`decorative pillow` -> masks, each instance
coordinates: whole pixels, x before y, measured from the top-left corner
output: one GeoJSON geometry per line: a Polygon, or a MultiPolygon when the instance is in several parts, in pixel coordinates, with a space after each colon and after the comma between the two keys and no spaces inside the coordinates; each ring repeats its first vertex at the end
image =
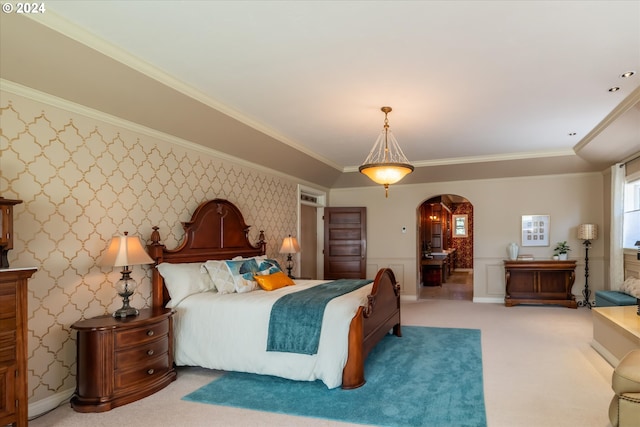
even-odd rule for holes
{"type": "Polygon", "coordinates": [[[278,272],[282,272],[282,269],[279,264],[276,260],[272,259],[265,258],[258,262],[259,266],[259,271],[263,274],[272,274],[278,272]]]}
{"type": "Polygon", "coordinates": [[[264,275],[258,275],[254,276],[254,278],[260,287],[266,291],[270,291],[281,288],[287,286],[291,286],[296,284],[290,278],[281,271],[272,274],[264,275]]]}
{"type": "Polygon", "coordinates": [[[235,283],[228,267],[225,261],[215,260],[208,260],[201,266],[208,274],[213,283],[220,294],[225,294],[232,293],[236,291],[235,283]]]}
{"type": "Polygon", "coordinates": [[[204,292],[216,289],[208,275],[201,272],[202,263],[179,263],[175,264],[169,263],[161,263],[156,267],[163,278],[171,299],[167,305],[168,308],[172,308],[178,305],[184,299],[192,294],[204,292]]]}
{"type": "Polygon", "coordinates": [[[628,277],[623,283],[619,291],[621,291],[637,298],[640,298],[640,279],[632,277],[628,277]]]}
{"type": "Polygon", "coordinates": [[[234,282],[236,292],[241,293],[249,292],[257,289],[257,282],[252,278],[259,273],[259,268],[255,259],[249,259],[236,260],[224,261],[228,267],[234,282]]]}

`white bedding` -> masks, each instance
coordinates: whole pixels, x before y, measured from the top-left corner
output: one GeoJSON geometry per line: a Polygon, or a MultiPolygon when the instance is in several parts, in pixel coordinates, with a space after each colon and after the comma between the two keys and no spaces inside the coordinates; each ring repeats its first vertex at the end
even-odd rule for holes
{"type": "Polygon", "coordinates": [[[313,381],[319,379],[329,388],[339,387],[342,382],[342,371],[346,363],[348,350],[348,333],[351,320],[360,306],[365,304],[373,284],[369,284],[350,293],[331,300],[325,310],[318,351],[316,355],[307,355],[266,351],[270,312],[275,301],[283,295],[312,287],[327,281],[296,280],[296,285],[269,291],[257,290],[246,293],[223,294],[208,292],[191,295],[180,302],[174,309],[175,363],[180,366],[198,366],[212,369],[247,372],[282,377],[294,380],[313,381]]]}

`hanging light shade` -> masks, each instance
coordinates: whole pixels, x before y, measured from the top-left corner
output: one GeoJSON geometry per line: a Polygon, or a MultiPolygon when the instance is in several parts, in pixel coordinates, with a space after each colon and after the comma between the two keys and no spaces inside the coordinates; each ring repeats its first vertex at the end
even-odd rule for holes
{"type": "Polygon", "coordinates": [[[376,183],[383,185],[385,189],[385,197],[388,197],[388,191],[389,185],[397,183],[414,169],[402,151],[397,141],[389,129],[387,114],[392,111],[391,107],[386,106],[381,108],[385,115],[384,126],[382,131],[377,140],[363,164],[359,167],[359,171],[376,183]]]}

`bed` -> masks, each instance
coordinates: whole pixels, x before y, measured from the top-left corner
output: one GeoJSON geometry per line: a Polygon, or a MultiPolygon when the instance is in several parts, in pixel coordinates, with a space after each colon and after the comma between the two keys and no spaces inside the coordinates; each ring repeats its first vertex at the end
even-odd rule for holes
{"type": "Polygon", "coordinates": [[[223,199],[214,199],[201,203],[194,212],[190,221],[182,223],[185,233],[182,243],[176,249],[167,249],[161,242],[159,228],[154,226],[148,251],[156,266],[152,271],[152,307],[172,307],[174,311],[174,347],[176,364],[232,371],[236,370],[308,381],[321,380],[330,388],[339,386],[345,389],[358,388],[365,383],[364,363],[369,352],[389,332],[401,337],[400,308],[400,289],[392,270],[385,268],[379,270],[374,280],[354,291],[333,299],[326,306],[316,354],[266,352],[264,348],[265,330],[269,323],[270,306],[283,295],[311,288],[327,281],[295,280],[295,286],[288,286],[271,291],[260,289],[249,292],[220,293],[216,292],[186,292],[178,302],[176,284],[172,282],[170,292],[160,269],[167,266],[178,268],[235,259],[265,259],[266,245],[264,232],[260,230],[257,242],[252,244],[249,238],[249,230],[240,211],[233,203],[223,199]]]}

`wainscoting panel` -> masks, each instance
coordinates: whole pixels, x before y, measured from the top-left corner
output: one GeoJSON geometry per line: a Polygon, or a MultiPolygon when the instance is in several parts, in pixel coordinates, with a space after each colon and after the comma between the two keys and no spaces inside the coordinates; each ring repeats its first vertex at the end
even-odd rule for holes
{"type": "Polygon", "coordinates": [[[488,264],[485,266],[486,276],[486,282],[485,295],[491,297],[505,297],[505,286],[504,267],[502,263],[498,264],[488,264]]]}
{"type": "MultiPolygon", "coordinates": [[[[396,280],[400,285],[401,293],[405,293],[406,282],[405,269],[405,265],[403,264],[389,264],[388,268],[390,268],[394,273],[396,280]]],[[[416,287],[414,285],[414,287],[412,289],[416,287]]]]}

